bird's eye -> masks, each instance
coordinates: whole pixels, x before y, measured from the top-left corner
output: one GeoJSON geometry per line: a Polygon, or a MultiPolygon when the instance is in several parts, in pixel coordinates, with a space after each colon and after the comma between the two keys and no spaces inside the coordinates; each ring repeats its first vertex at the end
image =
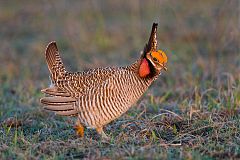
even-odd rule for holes
{"type": "Polygon", "coordinates": [[[153,57],[153,60],[156,62],[158,62],[157,58],[153,57]]]}

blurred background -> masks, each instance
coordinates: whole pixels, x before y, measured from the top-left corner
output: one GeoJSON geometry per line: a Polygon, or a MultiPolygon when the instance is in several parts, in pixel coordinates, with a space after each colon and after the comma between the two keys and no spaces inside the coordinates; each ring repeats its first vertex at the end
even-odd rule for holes
{"type": "MultiPolygon", "coordinates": [[[[173,143],[175,138],[182,133],[192,133],[200,123],[205,127],[214,120],[218,125],[220,120],[225,124],[233,124],[224,122],[233,120],[221,117],[230,115],[224,109],[231,111],[240,109],[240,0],[201,0],[196,1],[188,0],[146,0],[96,1],[92,0],[86,1],[62,0],[55,1],[51,0],[34,1],[24,0],[0,0],[0,120],[2,124],[0,142],[0,151],[4,152],[3,156],[30,155],[34,157],[40,153],[54,154],[61,154],[65,156],[65,152],[72,152],[70,146],[74,144],[82,145],[87,150],[90,144],[94,146],[93,152],[98,151],[103,155],[109,154],[113,156],[120,154],[127,155],[132,152],[132,147],[136,147],[139,154],[152,156],[159,149],[162,154],[176,154],[171,150],[161,150],[160,143],[173,143]],[[52,41],[56,41],[66,67],[70,71],[79,71],[91,68],[111,66],[121,66],[130,64],[138,58],[148,40],[153,22],[158,22],[158,48],[164,50],[168,57],[168,71],[163,73],[138,103],[117,121],[107,126],[106,131],[115,137],[117,144],[118,138],[122,145],[116,145],[105,153],[106,147],[102,146],[98,147],[99,142],[86,139],[86,143],[72,136],[75,132],[68,123],[69,120],[44,111],[39,103],[39,99],[44,95],[39,91],[49,85],[49,75],[44,54],[47,44],[52,41]],[[170,129],[168,124],[164,130],[164,124],[156,125],[160,122],[164,122],[164,117],[157,119],[152,131],[149,125],[149,119],[160,113],[162,108],[169,110],[183,117],[182,123],[189,122],[176,129],[177,121],[173,117],[169,117],[169,124],[173,123],[170,129]],[[132,124],[139,123],[136,128],[124,127],[126,120],[132,120],[132,124]],[[142,150],[141,145],[150,142],[150,150],[142,150]],[[189,123],[194,112],[198,112],[196,120],[189,123]],[[58,149],[60,140],[64,140],[65,147],[58,149]],[[15,129],[10,129],[14,124],[20,127],[15,129]],[[129,147],[129,143],[133,144],[128,151],[124,147],[129,147]],[[150,130],[149,133],[140,134],[145,130],[150,130]],[[11,149],[18,144],[20,148],[11,149]],[[129,135],[137,135],[134,139],[129,135]],[[119,153],[119,147],[124,149],[119,153]],[[157,139],[156,143],[151,139],[157,139]],[[11,119],[15,119],[13,124],[11,119]],[[128,135],[127,139],[124,135],[128,135]]],[[[236,118],[235,125],[224,128],[213,128],[212,132],[206,129],[188,139],[180,138],[186,145],[186,149],[174,148],[177,154],[176,159],[180,156],[189,156],[188,152],[197,147],[199,152],[211,154],[222,149],[221,153],[226,156],[239,153],[239,133],[239,118],[236,118]],[[195,141],[199,142],[195,147],[191,147],[195,141]],[[232,148],[229,146],[231,141],[232,148]]],[[[85,153],[79,145],[74,145],[73,150],[85,153]]]]}
{"type": "Polygon", "coordinates": [[[48,79],[49,73],[45,61],[44,52],[48,43],[56,40],[63,60],[69,71],[78,71],[90,68],[127,65],[136,60],[139,56],[141,51],[148,40],[151,28],[153,22],[159,22],[158,34],[159,48],[165,51],[169,58],[168,67],[168,71],[163,73],[161,77],[154,85],[155,89],[149,92],[160,96],[166,93],[171,93],[169,97],[171,102],[176,102],[181,101],[188,97],[196,88],[202,91],[211,88],[218,88],[228,82],[235,85],[239,83],[240,71],[240,55],[239,51],[240,37],[240,5],[238,0],[213,0],[193,1],[189,0],[177,1],[172,0],[146,1],[137,0],[127,1],[71,1],[66,0],[52,1],[1,1],[0,10],[0,96],[3,103],[13,94],[20,96],[15,100],[21,103],[24,99],[28,105],[33,101],[38,103],[37,97],[41,96],[40,89],[46,87],[49,83],[48,79]]]}

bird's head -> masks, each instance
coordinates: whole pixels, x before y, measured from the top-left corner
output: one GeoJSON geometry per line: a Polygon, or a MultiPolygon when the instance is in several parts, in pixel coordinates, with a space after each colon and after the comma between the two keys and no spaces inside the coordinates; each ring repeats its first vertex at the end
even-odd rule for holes
{"type": "Polygon", "coordinates": [[[139,73],[140,77],[144,78],[147,77],[153,77],[159,74],[161,74],[160,73],[162,69],[167,70],[166,64],[167,62],[167,57],[164,51],[160,50],[157,50],[157,23],[153,23],[152,30],[149,40],[148,44],[145,46],[141,60],[139,68],[139,73]]]}

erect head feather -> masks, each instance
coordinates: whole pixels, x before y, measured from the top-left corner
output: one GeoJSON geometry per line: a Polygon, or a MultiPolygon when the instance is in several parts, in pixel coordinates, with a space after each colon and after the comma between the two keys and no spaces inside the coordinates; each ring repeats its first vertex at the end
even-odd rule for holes
{"type": "Polygon", "coordinates": [[[145,54],[151,51],[157,51],[157,28],[158,24],[157,23],[153,23],[152,28],[152,29],[149,40],[144,49],[143,56],[147,55],[145,54]]]}

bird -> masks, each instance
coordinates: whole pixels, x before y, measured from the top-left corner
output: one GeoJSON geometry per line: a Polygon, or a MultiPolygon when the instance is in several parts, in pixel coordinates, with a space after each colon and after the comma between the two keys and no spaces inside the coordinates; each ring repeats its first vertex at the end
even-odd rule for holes
{"type": "Polygon", "coordinates": [[[139,58],[130,65],[119,67],[114,67],[96,68],[78,72],[68,72],[66,69],[60,56],[58,48],[55,41],[49,43],[45,52],[45,56],[48,68],[50,72],[51,85],[48,87],[40,90],[46,95],[39,100],[43,105],[44,109],[55,112],[57,115],[78,117],[74,127],[77,133],[80,137],[84,137],[84,128],[94,128],[102,138],[108,138],[102,128],[119,117],[127,111],[132,105],[136,103],[149,87],[157,78],[161,74],[162,70],[167,70],[166,64],[168,58],[165,52],[161,50],[157,50],[157,23],[153,23],[150,37],[139,58]]]}

